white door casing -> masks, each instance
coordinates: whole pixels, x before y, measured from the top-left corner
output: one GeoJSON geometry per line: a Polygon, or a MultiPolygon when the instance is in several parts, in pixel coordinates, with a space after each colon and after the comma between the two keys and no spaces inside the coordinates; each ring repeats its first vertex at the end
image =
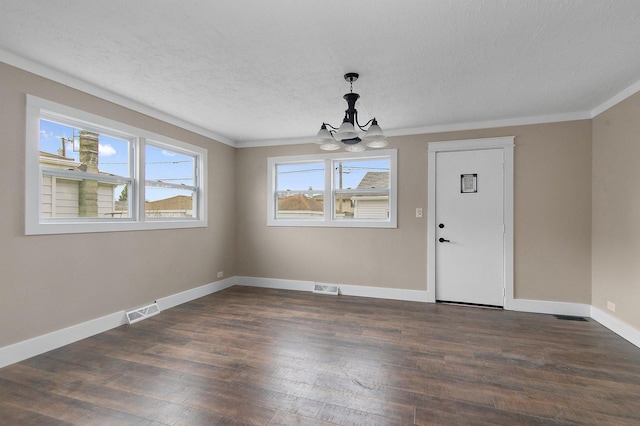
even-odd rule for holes
{"type": "Polygon", "coordinates": [[[514,137],[509,137],[493,138],[429,143],[428,162],[428,235],[427,283],[428,301],[445,300],[503,306],[509,310],[514,298],[513,269],[513,157],[514,137]],[[469,164],[485,160],[490,162],[477,178],[479,193],[460,194],[460,174],[475,173],[469,164]],[[496,179],[487,174],[491,167],[498,167],[503,179],[501,184],[494,188],[494,194],[486,194],[488,180],[496,179]],[[448,194],[454,198],[450,207],[445,207],[451,200],[439,198],[436,189],[440,183],[458,194],[448,194]],[[489,287],[473,288],[480,274],[484,274],[484,279],[493,282],[489,287]],[[489,197],[480,209],[474,198],[484,194],[489,197]],[[489,251],[501,250],[500,257],[490,262],[489,251]],[[486,205],[494,205],[494,213],[486,212],[486,205]],[[497,213],[495,202],[498,197],[502,203],[497,213]],[[502,216],[497,218],[484,219],[478,216],[502,216]],[[444,287],[437,283],[441,278],[448,285],[444,287]],[[439,176],[437,166],[440,160],[442,168],[439,176]],[[452,241],[439,243],[439,237],[452,241]],[[459,210],[469,208],[471,215],[459,210]],[[474,227],[484,227],[473,233],[474,227]],[[445,228],[437,227],[442,222],[445,228]],[[457,259],[453,265],[451,259],[457,259]],[[501,282],[496,285],[496,278],[501,282]]]}

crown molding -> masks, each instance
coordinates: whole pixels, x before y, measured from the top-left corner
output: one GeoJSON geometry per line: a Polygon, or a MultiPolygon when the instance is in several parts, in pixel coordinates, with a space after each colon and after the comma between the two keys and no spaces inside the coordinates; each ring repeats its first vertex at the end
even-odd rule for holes
{"type": "Polygon", "coordinates": [[[236,148],[236,142],[223,136],[194,124],[148,106],[88,82],[68,75],[62,72],[28,59],[2,49],[0,49],[0,61],[12,66],[83,92],[165,122],[236,148]]]}
{"type": "Polygon", "coordinates": [[[238,141],[235,146],[238,148],[266,147],[269,146],[278,146],[291,145],[308,144],[313,143],[315,137],[310,136],[308,137],[298,137],[290,138],[274,139],[256,140],[238,141]]]}
{"type": "MultiPolygon", "coordinates": [[[[12,66],[114,103],[184,129],[236,148],[245,148],[305,144],[313,143],[314,137],[303,137],[276,139],[235,141],[204,128],[98,86],[5,50],[0,49],[0,61],[12,66]]],[[[388,137],[448,132],[549,123],[591,119],[640,91],[640,81],[638,81],[591,110],[562,114],[515,118],[439,125],[400,129],[384,130],[388,137]]]]}
{"type": "Polygon", "coordinates": [[[591,118],[593,118],[621,102],[639,92],[640,92],[640,81],[638,81],[614,96],[609,99],[595,108],[591,110],[591,118]]]}
{"type": "Polygon", "coordinates": [[[589,111],[540,116],[525,117],[493,120],[475,122],[457,123],[413,128],[385,130],[386,136],[399,136],[440,133],[503,127],[509,127],[527,125],[561,122],[583,120],[592,118],[589,111]]]}
{"type": "MultiPolygon", "coordinates": [[[[397,129],[384,130],[387,137],[428,134],[481,129],[527,125],[592,119],[590,111],[584,111],[573,113],[517,118],[476,122],[460,123],[413,128],[397,129]]],[[[244,148],[304,144],[313,143],[314,137],[300,137],[298,138],[259,140],[237,141],[236,148],[244,148]]]]}

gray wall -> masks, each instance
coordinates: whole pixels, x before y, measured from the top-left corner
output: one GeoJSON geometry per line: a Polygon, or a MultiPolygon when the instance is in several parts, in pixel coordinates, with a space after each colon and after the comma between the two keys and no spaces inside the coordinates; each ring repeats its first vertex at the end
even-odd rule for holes
{"type": "Polygon", "coordinates": [[[640,331],[640,189],[638,175],[640,168],[640,92],[596,117],[593,121],[593,294],[592,305],[640,331]],[[616,307],[615,314],[607,309],[607,301],[613,302],[616,307]]]}
{"type": "Polygon", "coordinates": [[[156,299],[216,281],[216,271],[225,270],[225,276],[235,275],[234,180],[236,149],[61,85],[0,63],[0,128],[2,132],[0,162],[0,202],[1,208],[0,231],[0,347],[146,303],[156,299]],[[209,228],[194,229],[34,236],[24,236],[25,127],[26,94],[30,94],[125,123],[192,144],[208,148],[209,173],[208,182],[209,228]]]}
{"type": "Polygon", "coordinates": [[[398,229],[384,229],[270,228],[266,226],[266,192],[267,158],[272,156],[319,153],[316,145],[238,149],[237,156],[238,255],[237,262],[239,273],[247,276],[314,281],[416,290],[427,290],[427,217],[415,218],[416,207],[427,208],[427,142],[515,135],[515,296],[519,298],[580,303],[591,303],[591,120],[391,138],[390,148],[398,148],[398,229]]]}

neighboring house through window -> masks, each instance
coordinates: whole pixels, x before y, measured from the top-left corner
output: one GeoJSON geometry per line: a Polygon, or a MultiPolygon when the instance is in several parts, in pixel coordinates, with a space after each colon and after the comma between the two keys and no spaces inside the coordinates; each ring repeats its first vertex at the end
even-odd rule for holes
{"type": "Polygon", "coordinates": [[[268,158],[268,185],[269,189],[267,222],[269,226],[310,226],[395,228],[397,224],[396,180],[397,150],[378,150],[354,154],[325,154],[268,158]]]}
{"type": "Polygon", "coordinates": [[[206,153],[205,149],[32,96],[27,98],[26,234],[35,234],[115,231],[122,230],[176,228],[206,226],[206,209],[204,185],[206,174],[206,153]]]}

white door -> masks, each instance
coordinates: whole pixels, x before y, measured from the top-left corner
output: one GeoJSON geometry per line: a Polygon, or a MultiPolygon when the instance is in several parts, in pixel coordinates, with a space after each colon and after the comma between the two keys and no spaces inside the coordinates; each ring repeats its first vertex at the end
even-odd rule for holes
{"type": "Polygon", "coordinates": [[[504,154],[502,148],[466,151],[442,152],[436,153],[435,253],[436,257],[436,300],[498,306],[504,306],[505,273],[504,262],[504,154]]]}

